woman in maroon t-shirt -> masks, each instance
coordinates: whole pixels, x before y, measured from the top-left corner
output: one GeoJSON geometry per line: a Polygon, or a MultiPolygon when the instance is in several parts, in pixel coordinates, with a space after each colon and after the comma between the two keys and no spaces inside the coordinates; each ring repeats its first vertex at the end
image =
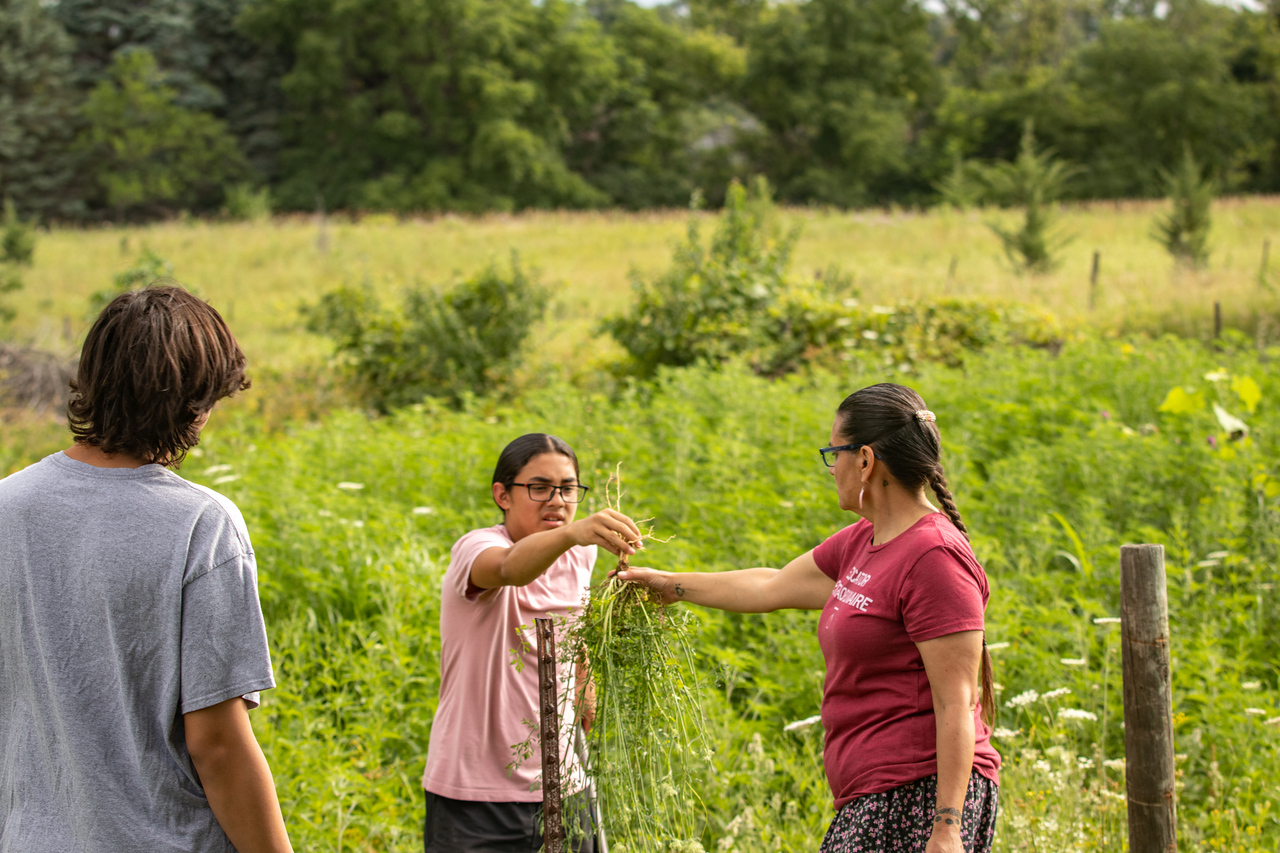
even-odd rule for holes
{"type": "Polygon", "coordinates": [[[836,481],[840,506],[862,518],[780,569],[755,568],[719,573],[674,573],[635,568],[618,575],[657,590],[666,602],[684,601],[736,612],[766,612],[786,608],[822,610],[818,634],[827,669],[821,713],[826,735],[823,759],[838,811],[822,845],[824,853],[859,853],[876,850],[983,853],[992,849],[997,809],[1000,758],[990,744],[989,716],[993,706],[990,661],[983,638],[983,615],[989,594],[986,576],[974,556],[940,462],[941,446],[935,417],[914,390],[882,383],[851,394],[838,408],[829,444],[820,451],[836,481]],[[936,494],[941,512],[926,497],[926,485],[936,494]]]}

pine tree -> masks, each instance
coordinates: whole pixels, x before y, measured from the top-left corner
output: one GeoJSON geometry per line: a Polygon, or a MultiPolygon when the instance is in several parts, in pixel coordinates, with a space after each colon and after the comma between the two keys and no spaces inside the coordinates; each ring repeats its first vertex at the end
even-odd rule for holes
{"type": "Polygon", "coordinates": [[[0,189],[0,196],[11,198],[20,214],[48,219],[76,217],[84,208],[76,189],[76,160],[70,148],[78,126],[79,99],[72,77],[72,41],[38,0],[0,0],[0,189]]]}
{"type": "Polygon", "coordinates": [[[1185,146],[1178,168],[1172,171],[1161,170],[1159,174],[1173,209],[1157,220],[1153,236],[1178,262],[1194,268],[1201,268],[1208,264],[1208,238],[1211,227],[1211,205],[1217,190],[1217,183],[1204,175],[1189,146],[1185,146]]]}

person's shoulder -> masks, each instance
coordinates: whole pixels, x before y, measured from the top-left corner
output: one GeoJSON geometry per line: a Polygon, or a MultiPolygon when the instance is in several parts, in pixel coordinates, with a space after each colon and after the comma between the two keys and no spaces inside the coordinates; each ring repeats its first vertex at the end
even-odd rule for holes
{"type": "Polygon", "coordinates": [[[58,470],[54,459],[59,453],[44,458],[10,474],[0,479],[0,495],[21,491],[36,481],[44,477],[56,476],[58,470]]]}
{"type": "Polygon", "coordinates": [[[866,518],[861,518],[833,534],[827,541],[845,547],[853,546],[865,541],[869,541],[873,535],[873,529],[871,523],[866,518]]]}
{"type": "Polygon", "coordinates": [[[454,549],[477,544],[492,544],[509,546],[514,544],[504,524],[500,523],[491,527],[473,529],[462,536],[455,542],[454,549]]]}

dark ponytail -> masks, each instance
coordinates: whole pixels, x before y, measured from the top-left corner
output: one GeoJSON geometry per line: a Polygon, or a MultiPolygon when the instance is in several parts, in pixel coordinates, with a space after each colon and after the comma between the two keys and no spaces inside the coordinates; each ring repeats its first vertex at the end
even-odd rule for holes
{"type": "MultiPolygon", "coordinates": [[[[916,392],[901,385],[883,383],[864,388],[848,396],[837,409],[838,433],[846,443],[871,445],[877,456],[901,485],[912,491],[929,486],[936,495],[942,509],[959,532],[968,539],[968,532],[948,485],[941,461],[941,441],[935,417],[916,392]]],[[[992,664],[984,636],[981,666],[981,689],[982,719],[989,725],[993,724],[995,703],[992,664]]]]}

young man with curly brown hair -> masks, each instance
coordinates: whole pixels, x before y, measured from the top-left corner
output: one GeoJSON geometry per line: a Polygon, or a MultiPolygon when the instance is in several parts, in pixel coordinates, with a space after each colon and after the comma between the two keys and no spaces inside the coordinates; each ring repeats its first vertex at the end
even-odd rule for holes
{"type": "Polygon", "coordinates": [[[217,311],[179,287],[159,286],[120,295],[103,310],[86,338],[68,412],[75,445],[0,481],[0,851],[111,853],[124,850],[280,853],[291,849],[268,765],[250,727],[248,712],[274,681],[257,589],[254,555],[241,513],[228,499],[171,472],[195,444],[216,402],[247,387],[244,355],[217,311]]]}

